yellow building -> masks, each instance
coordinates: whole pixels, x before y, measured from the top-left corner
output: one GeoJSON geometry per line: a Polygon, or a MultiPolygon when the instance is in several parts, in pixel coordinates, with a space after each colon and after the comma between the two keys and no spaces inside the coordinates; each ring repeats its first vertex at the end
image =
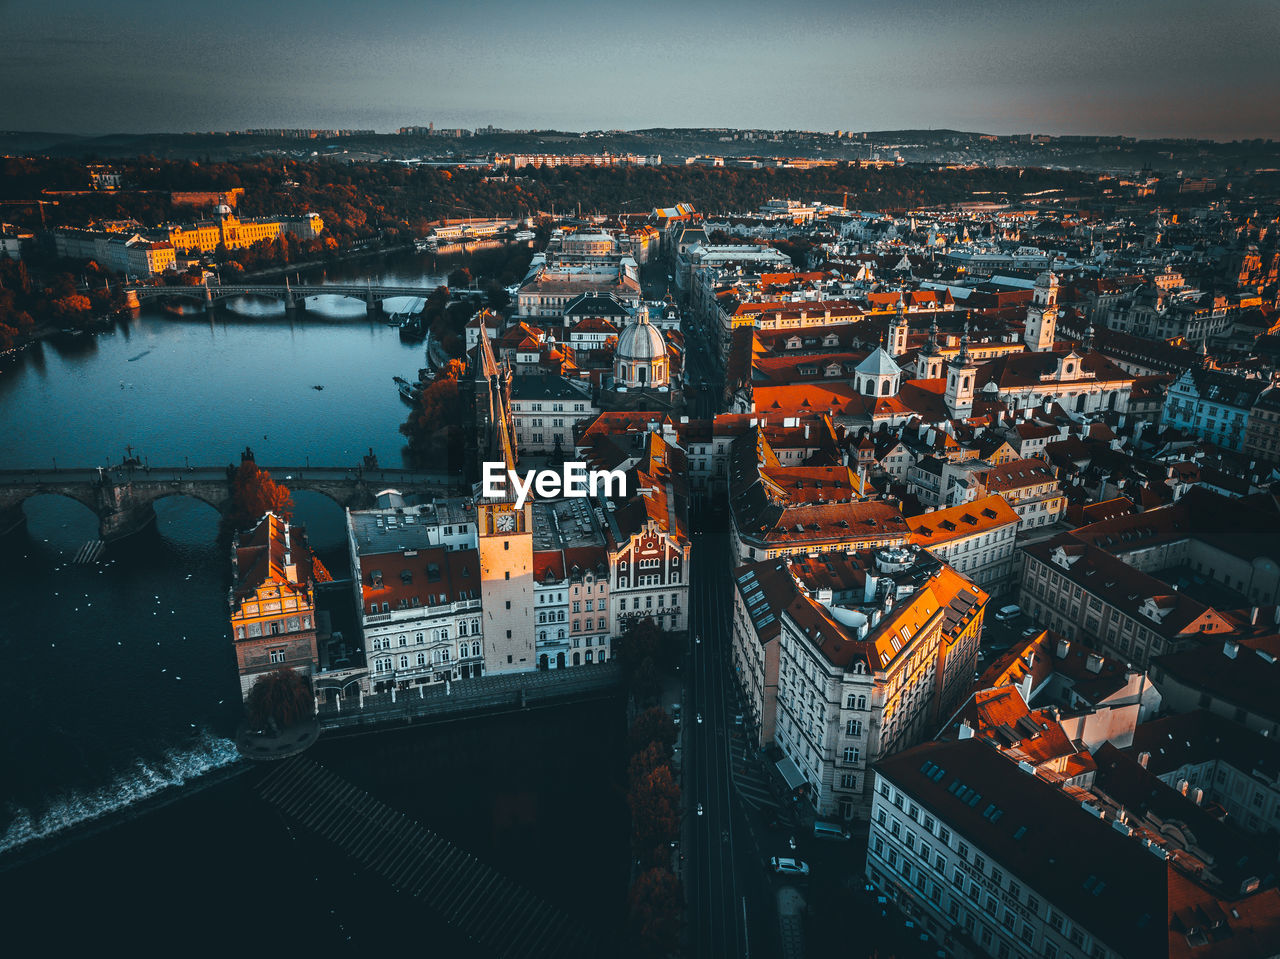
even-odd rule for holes
{"type": "Polygon", "coordinates": [[[262,218],[241,219],[225,208],[217,221],[202,221],[188,225],[173,225],[169,227],[169,241],[178,252],[185,254],[196,252],[211,253],[221,244],[228,250],[242,249],[264,240],[272,240],[285,233],[294,233],[305,239],[315,238],[323,232],[323,222],[319,214],[309,213],[300,217],[262,218]]]}

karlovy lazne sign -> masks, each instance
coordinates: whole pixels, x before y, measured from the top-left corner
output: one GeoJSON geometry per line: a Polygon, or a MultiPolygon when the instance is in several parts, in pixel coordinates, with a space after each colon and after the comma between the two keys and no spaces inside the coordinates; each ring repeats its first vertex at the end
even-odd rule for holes
{"type": "Polygon", "coordinates": [[[508,485],[516,496],[515,508],[522,509],[531,491],[541,498],[627,497],[627,477],[623,470],[589,470],[585,463],[576,461],[563,463],[560,470],[547,469],[527,471],[522,479],[516,471],[507,469],[504,462],[487,461],[483,464],[482,495],[488,499],[505,499],[508,495],[508,485]]]}

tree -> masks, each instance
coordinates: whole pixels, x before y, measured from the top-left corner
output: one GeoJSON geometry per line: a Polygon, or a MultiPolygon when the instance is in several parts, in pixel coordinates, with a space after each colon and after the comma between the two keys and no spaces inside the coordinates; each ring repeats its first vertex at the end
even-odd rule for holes
{"type": "Polygon", "coordinates": [[[247,719],[250,729],[268,729],[281,730],[313,718],[314,712],[314,697],[309,679],[291,668],[283,667],[259,677],[252,687],[246,702],[247,719]]]}
{"type": "Polygon", "coordinates": [[[438,371],[434,380],[420,391],[415,406],[400,430],[408,439],[410,449],[420,461],[449,464],[461,462],[463,437],[464,402],[460,393],[458,380],[465,372],[465,364],[455,358],[438,371]]]}
{"type": "Polygon", "coordinates": [[[669,766],[669,759],[668,752],[660,742],[650,742],[633,754],[628,765],[628,783],[633,788],[643,781],[656,769],[669,766]]]}
{"type": "Polygon", "coordinates": [[[638,704],[647,704],[656,703],[661,695],[663,682],[652,657],[646,657],[628,677],[628,684],[630,692],[638,704]]]}
{"type": "Polygon", "coordinates": [[[663,707],[659,705],[646,710],[635,717],[629,731],[629,749],[633,754],[641,752],[650,744],[659,744],[663,749],[664,755],[669,755],[670,748],[677,739],[677,730],[675,724],[663,707]]]}
{"type": "Polygon", "coordinates": [[[632,954],[638,959],[657,959],[677,953],[680,945],[681,921],[683,898],[678,879],[667,868],[652,868],[640,874],[632,885],[628,899],[627,929],[632,954]]]}
{"type": "Polygon", "coordinates": [[[633,851],[645,865],[655,865],[665,862],[670,853],[670,844],[679,837],[681,790],[674,780],[669,766],[663,765],[650,771],[629,787],[628,802],[631,813],[633,851]]]}
{"type": "Polygon", "coordinates": [[[252,458],[246,457],[242,461],[233,482],[233,522],[238,530],[254,525],[267,511],[287,520],[293,516],[293,504],[289,490],[273,481],[268,471],[260,470],[252,458]]]}
{"type": "Polygon", "coordinates": [[[621,660],[624,671],[630,674],[646,659],[651,659],[655,666],[667,669],[673,668],[678,662],[682,647],[680,638],[675,634],[659,628],[649,616],[643,619],[630,621],[616,645],[615,657],[621,660]]]}

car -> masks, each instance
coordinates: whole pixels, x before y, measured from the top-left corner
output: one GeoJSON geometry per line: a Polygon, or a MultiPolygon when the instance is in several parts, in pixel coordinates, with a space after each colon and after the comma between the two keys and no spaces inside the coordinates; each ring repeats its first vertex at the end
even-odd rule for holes
{"type": "Polygon", "coordinates": [[[770,866],[774,872],[781,875],[798,876],[809,876],[809,865],[794,858],[771,857],[770,866]]]}
{"type": "Polygon", "coordinates": [[[1000,622],[1006,622],[1015,618],[1021,613],[1020,607],[1015,604],[1009,604],[999,609],[995,614],[995,619],[1000,622]]]}
{"type": "Polygon", "coordinates": [[[1023,638],[1031,638],[1039,634],[1041,631],[1040,627],[1032,625],[1024,629],[1021,634],[1023,638]]]}
{"type": "Polygon", "coordinates": [[[696,721],[699,725],[703,723],[703,717],[700,712],[696,714],[696,721]]]}
{"type": "Polygon", "coordinates": [[[703,815],[703,806],[701,803],[697,803],[696,808],[696,813],[699,817],[703,815]]]}

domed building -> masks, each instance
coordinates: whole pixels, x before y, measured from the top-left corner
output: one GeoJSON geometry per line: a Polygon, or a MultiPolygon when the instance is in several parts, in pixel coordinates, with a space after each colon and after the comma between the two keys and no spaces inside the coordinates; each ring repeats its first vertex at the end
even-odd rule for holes
{"type": "Polygon", "coordinates": [[[868,396],[896,396],[900,389],[902,378],[902,370],[886,350],[881,345],[860,362],[855,369],[855,390],[860,394],[868,396]]]}
{"type": "Polygon", "coordinates": [[[647,308],[642,306],[632,321],[627,324],[619,334],[614,356],[614,373],[616,385],[630,389],[659,388],[668,386],[670,379],[670,363],[665,338],[658,328],[650,324],[647,308]]]}

